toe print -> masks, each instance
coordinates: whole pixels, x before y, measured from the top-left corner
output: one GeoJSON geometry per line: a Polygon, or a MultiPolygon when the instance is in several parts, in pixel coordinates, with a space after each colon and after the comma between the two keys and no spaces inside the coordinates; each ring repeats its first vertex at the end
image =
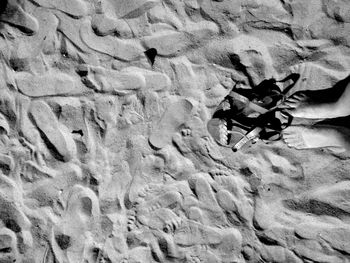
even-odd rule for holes
{"type": "Polygon", "coordinates": [[[166,233],[173,233],[181,226],[182,220],[180,217],[174,217],[173,219],[169,220],[166,222],[165,223],[165,227],[164,225],[163,231],[166,233]]]}
{"type": "Polygon", "coordinates": [[[136,215],[134,210],[129,210],[127,214],[127,227],[128,231],[131,231],[135,229],[136,227],[136,215]]]}
{"type": "Polygon", "coordinates": [[[193,106],[188,100],[183,99],[172,104],[168,108],[163,115],[158,124],[153,130],[149,139],[149,142],[155,147],[159,149],[163,148],[169,143],[170,143],[173,136],[178,130],[186,121],[190,116],[193,106]]]}

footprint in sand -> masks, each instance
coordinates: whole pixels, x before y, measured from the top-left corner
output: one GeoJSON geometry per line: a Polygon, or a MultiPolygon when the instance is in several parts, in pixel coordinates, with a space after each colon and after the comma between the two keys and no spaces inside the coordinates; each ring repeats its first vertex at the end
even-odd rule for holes
{"type": "Polygon", "coordinates": [[[76,18],[85,16],[89,13],[87,4],[85,1],[79,0],[63,0],[59,1],[49,0],[33,0],[34,3],[45,8],[49,8],[54,10],[58,10],[66,14],[68,14],[76,18]]]}
{"type": "Polygon", "coordinates": [[[7,228],[1,228],[0,231],[0,262],[5,262],[3,263],[10,262],[15,262],[20,259],[19,258],[17,246],[17,238],[15,233],[9,229],[7,228]]]}
{"type": "Polygon", "coordinates": [[[22,6],[18,3],[20,1],[11,0],[7,0],[9,1],[4,1],[2,2],[2,6],[0,10],[0,22],[4,22],[8,24],[17,28],[23,32],[29,35],[31,35],[37,33],[39,29],[39,25],[37,19],[35,18],[24,10],[22,6]]]}
{"type": "Polygon", "coordinates": [[[181,247],[191,247],[200,245],[205,246],[215,247],[220,253],[223,257],[227,256],[234,257],[236,251],[240,251],[242,243],[242,235],[237,229],[233,228],[227,228],[223,229],[200,224],[200,223],[188,220],[182,224],[182,225],[174,234],[174,239],[175,243],[181,247]]]}
{"type": "Polygon", "coordinates": [[[241,221],[251,226],[254,212],[254,205],[253,201],[247,194],[247,192],[250,192],[250,189],[246,182],[240,177],[231,175],[223,170],[221,175],[219,170],[215,171],[210,172],[214,178],[215,182],[218,183],[218,190],[216,194],[217,201],[221,208],[225,210],[226,212],[236,214],[241,221]]]}
{"type": "Polygon", "coordinates": [[[160,149],[164,147],[171,142],[172,137],[175,133],[180,131],[181,126],[190,118],[193,107],[192,103],[185,99],[182,99],[178,101],[171,104],[164,113],[160,120],[156,126],[152,131],[149,140],[150,144],[156,148],[160,149]]]}
{"type": "Polygon", "coordinates": [[[153,229],[163,230],[166,233],[171,233],[178,228],[182,221],[181,218],[172,210],[175,210],[182,205],[183,202],[181,194],[175,190],[164,190],[158,188],[154,185],[151,185],[147,187],[146,186],[144,192],[139,194],[138,201],[134,211],[130,210],[128,221],[128,226],[129,230],[133,229],[140,223],[153,229]]]}
{"type": "Polygon", "coordinates": [[[1,174],[0,171],[0,227],[4,226],[15,234],[18,239],[18,248],[25,250],[33,245],[33,238],[31,232],[32,224],[31,222],[25,213],[26,212],[26,208],[24,204],[23,196],[21,190],[11,178],[1,174]]]}
{"type": "Polygon", "coordinates": [[[221,260],[205,246],[201,246],[199,245],[190,248],[186,250],[185,260],[189,263],[200,263],[204,262],[217,263],[221,262],[221,260]]]}
{"type": "Polygon", "coordinates": [[[304,178],[304,174],[303,169],[300,162],[299,163],[293,155],[288,156],[287,150],[284,154],[279,152],[274,153],[274,152],[269,151],[265,151],[264,154],[265,159],[271,164],[271,168],[272,172],[286,176],[287,176],[294,179],[300,179],[304,178]]]}
{"type": "Polygon", "coordinates": [[[158,209],[163,208],[167,208],[176,207],[176,206],[181,204],[182,202],[182,197],[180,193],[175,191],[172,191],[165,193],[145,202],[140,204],[138,208],[138,214],[145,213],[151,213],[158,209]]]}
{"type": "Polygon", "coordinates": [[[98,219],[100,210],[97,197],[93,191],[80,185],[76,185],[72,189],[68,197],[67,208],[62,218],[62,221],[52,230],[51,245],[56,258],[61,262],[80,262],[89,255],[87,255],[90,248],[90,244],[92,243],[92,235],[94,234],[95,224],[98,219]]]}
{"type": "Polygon", "coordinates": [[[52,150],[52,152],[57,159],[67,162],[74,158],[76,154],[76,146],[71,136],[64,125],[60,124],[57,119],[55,115],[48,104],[43,101],[32,101],[29,112],[31,117],[33,121],[37,127],[41,132],[45,142],[48,148],[52,150]]]}

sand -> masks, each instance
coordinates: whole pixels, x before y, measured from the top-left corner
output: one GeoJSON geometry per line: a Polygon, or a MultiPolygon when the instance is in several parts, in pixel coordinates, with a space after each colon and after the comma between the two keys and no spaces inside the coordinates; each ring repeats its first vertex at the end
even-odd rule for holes
{"type": "Polygon", "coordinates": [[[123,263],[179,262],[198,263],[303,263],[350,263],[350,154],[323,148],[300,150],[288,147],[282,140],[272,143],[259,142],[234,153],[230,148],[219,146],[207,131],[207,124],[218,105],[236,84],[249,87],[269,78],[281,79],[293,72],[300,74],[300,78],[289,94],[302,90],[317,90],[330,88],[350,74],[350,2],[346,0],[97,0],[7,0],[1,4],[0,15],[0,263],[123,263]]]}

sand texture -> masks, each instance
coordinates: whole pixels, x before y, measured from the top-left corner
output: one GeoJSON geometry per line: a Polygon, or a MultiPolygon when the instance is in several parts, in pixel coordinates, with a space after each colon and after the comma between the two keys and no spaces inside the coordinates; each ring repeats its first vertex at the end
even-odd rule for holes
{"type": "Polygon", "coordinates": [[[268,78],[282,79],[292,73],[299,73],[301,77],[290,92],[330,88],[350,74],[350,0],[2,0],[0,6],[0,263],[149,263],[153,262],[196,263],[350,263],[350,153],[324,149],[298,150],[287,146],[282,140],[267,144],[261,141],[235,154],[230,148],[219,146],[207,131],[207,124],[217,107],[235,85],[253,86],[268,78]]]}

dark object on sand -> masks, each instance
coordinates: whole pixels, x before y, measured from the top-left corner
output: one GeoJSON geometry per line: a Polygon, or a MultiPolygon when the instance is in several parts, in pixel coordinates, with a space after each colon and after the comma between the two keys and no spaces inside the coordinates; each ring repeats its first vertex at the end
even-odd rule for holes
{"type": "Polygon", "coordinates": [[[149,61],[152,66],[153,66],[154,62],[155,62],[155,58],[157,55],[157,50],[155,48],[151,48],[149,49],[144,52],[149,61]]]}
{"type": "Polygon", "coordinates": [[[291,74],[285,79],[278,81],[271,79],[265,80],[251,89],[233,88],[232,90],[219,105],[212,118],[208,123],[207,127],[209,132],[217,142],[221,146],[231,147],[234,152],[249,144],[254,143],[260,139],[266,141],[275,141],[280,139],[282,130],[289,126],[293,117],[286,113],[284,113],[288,118],[284,124],[277,116],[282,110],[277,108],[285,99],[287,93],[296,83],[300,76],[299,74],[291,74]],[[278,82],[283,83],[291,80],[291,84],[282,91],[277,85],[278,82]]]}
{"type": "Polygon", "coordinates": [[[71,246],[71,240],[70,236],[69,236],[63,234],[59,234],[61,235],[56,235],[55,238],[57,243],[62,250],[65,250],[71,246]]]}

